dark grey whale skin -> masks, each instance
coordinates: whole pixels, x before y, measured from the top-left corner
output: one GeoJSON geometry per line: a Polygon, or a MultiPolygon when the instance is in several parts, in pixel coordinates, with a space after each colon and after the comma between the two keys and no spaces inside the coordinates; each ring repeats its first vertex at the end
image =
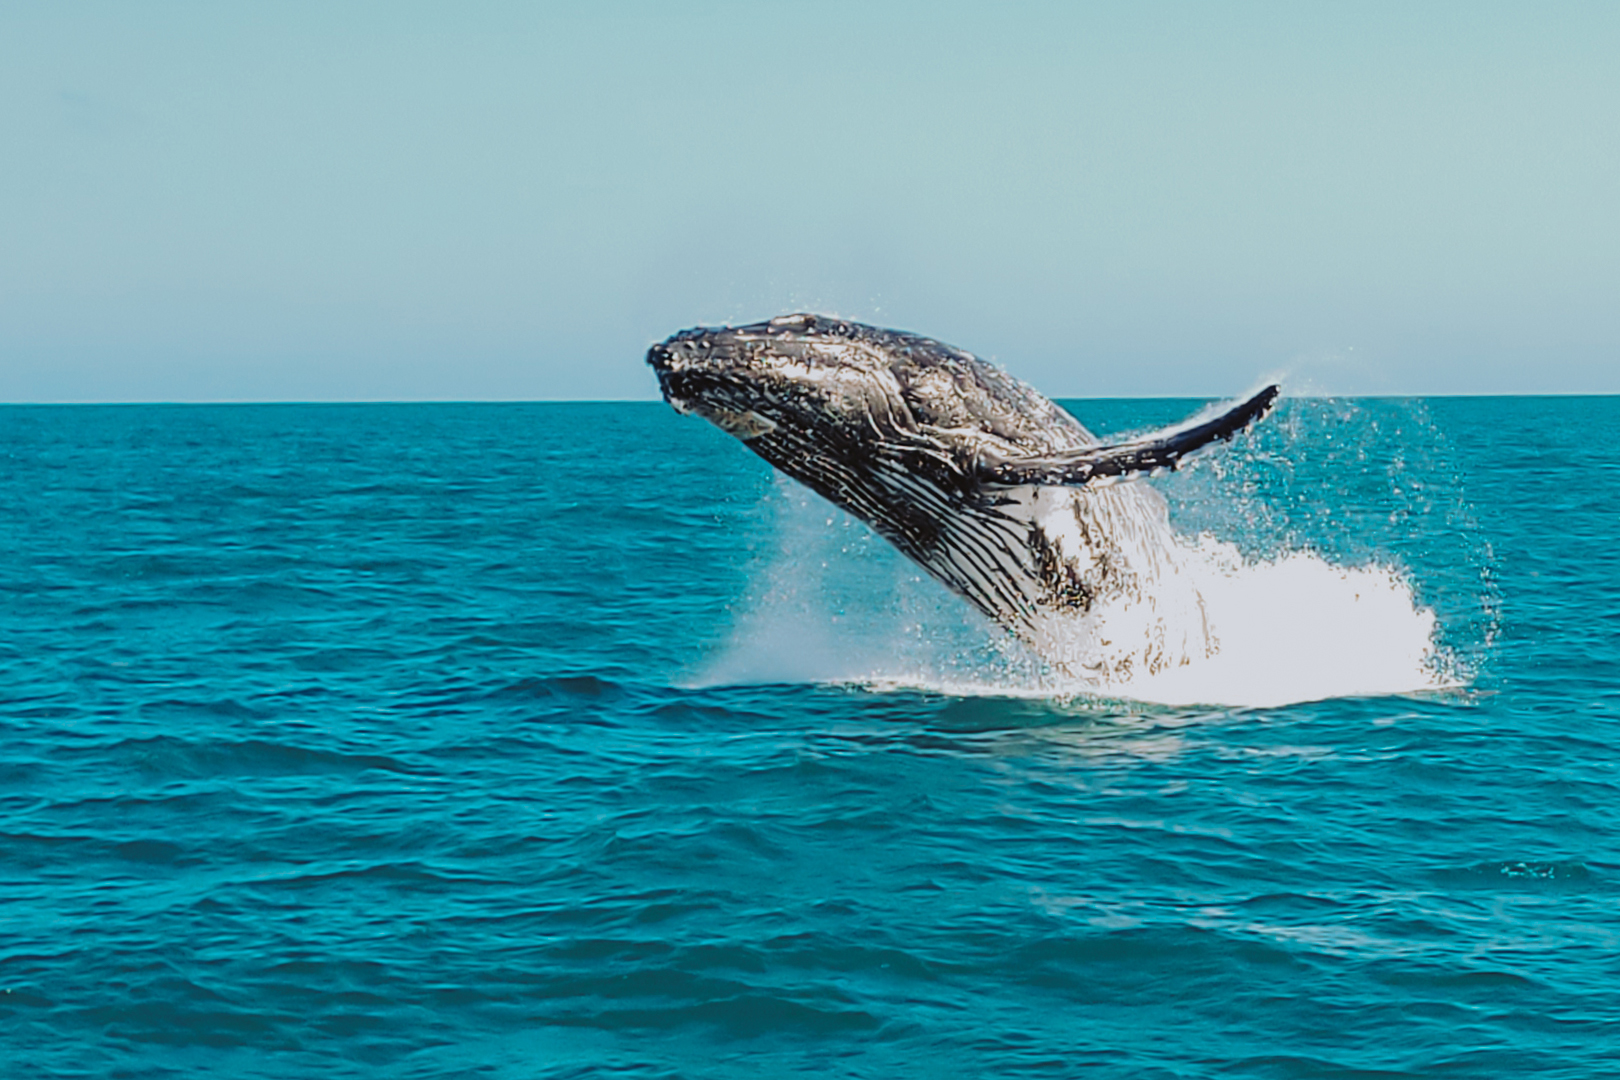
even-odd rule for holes
{"type": "Polygon", "coordinates": [[[647,357],[671,406],[716,422],[775,467],[867,523],[918,564],[1007,629],[1028,639],[1041,612],[1082,612],[1117,587],[1142,581],[1126,564],[1129,545],[1110,531],[1142,532],[1142,506],[1123,506],[1100,489],[1117,481],[1177,466],[1183,457],[1217,440],[1229,439],[1267,413],[1279,394],[1274,385],[1206,423],[1131,442],[1103,447],[1075,418],[1032,388],[962,350],[922,336],[823,316],[795,314],[745,326],[689,329],[651,347],[647,357]],[[1041,489],[1063,489],[1078,532],[1063,518],[1065,541],[1051,527],[1052,490],[1041,510],[1041,489]]]}

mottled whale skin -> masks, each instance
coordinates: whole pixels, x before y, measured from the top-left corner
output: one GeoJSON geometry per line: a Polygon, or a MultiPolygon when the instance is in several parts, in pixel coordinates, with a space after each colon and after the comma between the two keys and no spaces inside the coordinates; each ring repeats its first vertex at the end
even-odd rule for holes
{"type": "Polygon", "coordinates": [[[1148,611],[1147,643],[1096,664],[1161,669],[1217,647],[1201,619],[1202,599],[1186,590],[1160,601],[1176,572],[1164,501],[1148,487],[1114,482],[1177,466],[1185,456],[1214,441],[1230,438],[1266,414],[1279,393],[1273,385],[1212,420],[1121,444],[1104,446],[1067,412],[1028,386],[966,352],[922,336],[805,313],[744,326],[688,329],[651,348],[648,355],[666,400],[678,410],[711,420],[781,471],[865,522],[942,583],[1049,658],[1072,654],[1086,614],[1101,602],[1126,602],[1148,611]]]}

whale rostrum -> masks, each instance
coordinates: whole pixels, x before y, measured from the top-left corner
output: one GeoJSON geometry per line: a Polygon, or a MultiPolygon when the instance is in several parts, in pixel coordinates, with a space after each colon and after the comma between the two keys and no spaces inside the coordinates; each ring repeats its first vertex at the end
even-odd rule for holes
{"type": "Polygon", "coordinates": [[[1067,412],[1025,384],[967,352],[925,337],[822,316],[798,313],[747,326],[687,329],[652,347],[647,355],[666,399],[675,409],[711,420],[775,467],[863,521],[938,580],[1047,657],[1063,663],[1087,631],[1084,616],[1102,602],[1146,609],[1145,648],[1083,649],[1093,670],[1143,665],[1156,670],[1218,648],[1202,614],[1202,599],[1175,578],[1174,544],[1163,499],[1149,487],[1118,482],[1177,467],[1185,457],[1214,442],[1231,438],[1265,415],[1280,393],[1274,384],[1208,421],[1104,446],[1067,412]]]}

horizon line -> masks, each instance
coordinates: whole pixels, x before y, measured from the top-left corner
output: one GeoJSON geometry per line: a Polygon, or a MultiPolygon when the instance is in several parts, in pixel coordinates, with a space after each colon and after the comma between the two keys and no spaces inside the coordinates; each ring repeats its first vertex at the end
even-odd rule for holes
{"type": "MultiPolygon", "coordinates": [[[[663,399],[655,397],[639,398],[264,398],[83,400],[79,399],[0,401],[0,408],[66,407],[351,405],[599,405],[664,404],[663,399]]],[[[1294,394],[1283,391],[1282,399],[1321,400],[1366,400],[1500,398],[1583,398],[1620,397],[1620,391],[1455,392],[1439,393],[1376,393],[1334,394],[1309,392],[1294,394]]],[[[1049,395],[1052,401],[1234,400],[1242,395],[1215,395],[1194,393],[1133,395],[1049,395]]]]}

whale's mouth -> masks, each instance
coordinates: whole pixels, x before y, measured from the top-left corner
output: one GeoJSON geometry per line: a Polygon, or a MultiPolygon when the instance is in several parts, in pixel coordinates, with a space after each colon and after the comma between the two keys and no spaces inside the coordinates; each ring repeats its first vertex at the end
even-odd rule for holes
{"type": "Polygon", "coordinates": [[[682,413],[690,413],[695,405],[700,405],[725,392],[727,381],[714,373],[671,364],[667,353],[655,360],[655,353],[649,353],[649,362],[655,369],[665,400],[682,413]]]}
{"type": "Polygon", "coordinates": [[[738,411],[699,403],[689,405],[687,411],[705,418],[731,435],[745,442],[773,432],[778,426],[775,421],[751,410],[738,411]]]}
{"type": "Polygon", "coordinates": [[[648,361],[657,373],[665,400],[679,413],[702,417],[739,440],[748,441],[777,430],[775,421],[749,408],[722,403],[725,399],[737,397],[737,382],[714,372],[683,367],[664,346],[656,346],[649,352],[648,361]]]}

